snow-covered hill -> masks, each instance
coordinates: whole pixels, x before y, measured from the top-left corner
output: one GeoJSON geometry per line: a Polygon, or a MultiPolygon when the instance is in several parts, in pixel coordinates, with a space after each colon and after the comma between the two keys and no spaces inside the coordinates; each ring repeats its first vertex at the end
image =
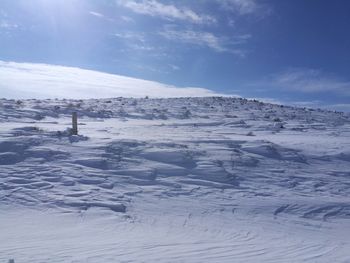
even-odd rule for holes
{"type": "Polygon", "coordinates": [[[209,97],[204,98],[152,99],[46,100],[0,100],[0,255],[0,261],[5,262],[12,258],[17,262],[247,262],[350,262],[350,116],[343,113],[275,105],[235,98],[209,97]],[[73,110],[79,115],[79,136],[70,136],[67,131],[73,110]]]}
{"type": "Polygon", "coordinates": [[[1,92],[0,96],[5,98],[26,99],[37,98],[35,99],[58,98],[85,99],[95,98],[126,97],[141,98],[146,96],[159,98],[186,97],[200,96],[204,97],[209,96],[217,96],[218,94],[208,89],[192,87],[179,87],[148,80],[134,78],[113,74],[73,67],[62,66],[46,64],[6,62],[0,60],[0,88],[1,92]]]}

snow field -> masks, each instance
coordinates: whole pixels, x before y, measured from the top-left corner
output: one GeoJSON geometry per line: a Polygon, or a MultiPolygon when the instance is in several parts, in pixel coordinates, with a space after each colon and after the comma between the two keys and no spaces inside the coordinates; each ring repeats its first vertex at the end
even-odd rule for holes
{"type": "Polygon", "coordinates": [[[350,197],[350,117],[345,113],[287,107],[234,98],[208,98],[150,99],[56,100],[0,100],[0,204],[3,212],[0,216],[0,261],[15,258],[17,262],[153,262],[157,260],[161,262],[330,262],[348,262],[350,197]],[[68,136],[72,111],[78,111],[80,136],[68,136]]]}

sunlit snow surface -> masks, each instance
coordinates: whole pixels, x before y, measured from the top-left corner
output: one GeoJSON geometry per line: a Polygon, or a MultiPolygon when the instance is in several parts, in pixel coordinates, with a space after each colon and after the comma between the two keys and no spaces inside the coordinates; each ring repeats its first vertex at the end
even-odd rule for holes
{"type": "Polygon", "coordinates": [[[212,262],[350,262],[350,118],[347,114],[315,110],[301,109],[230,98],[130,99],[74,100],[0,100],[0,262],[6,262],[11,258],[18,262],[212,262]],[[69,136],[65,129],[70,126],[72,111],[78,111],[80,136],[69,136]]]}
{"type": "Polygon", "coordinates": [[[35,98],[70,98],[85,99],[94,98],[125,97],[141,98],[147,96],[160,98],[185,97],[202,96],[202,97],[219,95],[212,91],[204,88],[187,87],[182,88],[153,81],[151,81],[95,71],[71,67],[43,64],[5,62],[0,60],[0,89],[2,98],[28,99],[35,98]]]}

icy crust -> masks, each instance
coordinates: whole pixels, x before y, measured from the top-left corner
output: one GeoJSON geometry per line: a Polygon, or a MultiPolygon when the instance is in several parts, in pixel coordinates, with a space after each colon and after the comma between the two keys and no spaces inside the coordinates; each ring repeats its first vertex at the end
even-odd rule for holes
{"type": "MultiPolygon", "coordinates": [[[[160,237],[162,229],[166,232],[187,231],[182,225],[192,225],[191,230],[198,234],[203,230],[196,229],[196,222],[210,233],[205,238],[216,238],[217,231],[228,231],[226,236],[220,236],[219,246],[212,243],[197,247],[202,254],[195,260],[195,245],[186,253],[186,244],[176,239],[183,257],[169,261],[162,257],[164,262],[186,262],[186,255],[191,258],[190,262],[230,262],[234,259],[256,262],[260,255],[271,260],[274,255],[287,261],[298,255],[300,260],[323,262],[337,255],[345,260],[343,247],[350,244],[348,237],[327,247],[326,229],[332,229],[338,224],[344,232],[350,233],[350,116],[346,113],[281,106],[235,98],[209,98],[153,99],[129,99],[123,98],[92,100],[0,100],[0,203],[1,207],[29,208],[42,211],[48,208],[55,213],[81,214],[90,213],[114,215],[117,221],[121,218],[126,220],[118,231],[133,231],[134,227],[145,233],[152,227],[153,220],[160,237]],[[264,246],[263,237],[258,236],[259,243],[247,242],[248,248],[241,250],[241,256],[228,252],[246,240],[225,244],[235,239],[235,231],[245,231],[258,225],[263,221],[273,233],[271,225],[280,224],[282,232],[297,226],[306,231],[320,231],[319,241],[308,240],[305,249],[301,249],[304,237],[300,236],[290,244],[296,250],[287,255],[288,245],[274,254],[264,246]],[[69,131],[72,111],[78,113],[79,135],[72,136],[69,131]],[[215,251],[222,261],[216,259],[209,251],[215,251]],[[168,226],[175,217],[177,226],[168,226]],[[238,226],[244,221],[245,230],[238,226]],[[132,226],[137,221],[139,225],[132,226]]],[[[167,251],[161,249],[161,242],[153,248],[167,256],[167,251]]],[[[281,242],[281,237],[271,235],[268,241],[279,240],[275,245],[281,242]]],[[[125,261],[140,262],[131,256],[126,256],[125,261]]],[[[90,262],[111,262],[102,257],[90,262]]],[[[9,247],[2,252],[8,254],[15,248],[9,247]]],[[[250,235],[262,235],[261,229],[250,235]]],[[[82,255],[77,262],[87,260],[82,255]]],[[[114,252],[112,243],[106,245],[114,252]]]]}

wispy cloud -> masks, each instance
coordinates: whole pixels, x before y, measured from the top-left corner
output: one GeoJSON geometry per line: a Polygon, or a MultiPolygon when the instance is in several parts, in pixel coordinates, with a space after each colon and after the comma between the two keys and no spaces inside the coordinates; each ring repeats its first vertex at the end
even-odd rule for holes
{"type": "Polygon", "coordinates": [[[105,20],[110,22],[114,22],[115,20],[99,12],[93,11],[91,11],[87,13],[91,14],[89,15],[96,17],[96,18],[105,20]]]}
{"type": "Polygon", "coordinates": [[[217,1],[220,5],[226,9],[232,10],[233,11],[237,11],[241,14],[248,14],[253,13],[257,10],[258,6],[258,4],[254,1],[256,0],[217,0],[217,1]]]}
{"type": "Polygon", "coordinates": [[[105,16],[102,14],[98,12],[92,11],[90,11],[89,14],[100,18],[104,18],[105,16]]]}
{"type": "Polygon", "coordinates": [[[217,37],[213,34],[208,32],[200,32],[188,30],[184,31],[176,30],[168,30],[160,32],[160,35],[170,40],[174,40],[186,43],[192,44],[209,47],[217,51],[222,52],[226,51],[226,49],[223,44],[221,39],[217,37]]]}
{"type": "Polygon", "coordinates": [[[129,31],[127,32],[117,33],[113,35],[126,43],[126,48],[129,50],[136,51],[134,50],[145,52],[151,51],[155,51],[155,50],[160,48],[156,47],[149,44],[146,37],[143,33],[129,31]]]}
{"type": "Polygon", "coordinates": [[[210,96],[219,95],[210,90],[201,88],[182,88],[157,82],[104,73],[100,72],[76,68],[41,64],[6,62],[0,61],[0,83],[1,97],[10,98],[98,98],[118,97],[120,96],[127,97],[143,97],[147,96],[154,97],[181,97],[210,96]]]}
{"type": "Polygon", "coordinates": [[[179,66],[172,64],[167,65],[174,71],[177,71],[181,69],[179,66]]]}
{"type": "Polygon", "coordinates": [[[121,16],[120,19],[125,22],[135,22],[134,19],[128,16],[121,16]]]}
{"type": "Polygon", "coordinates": [[[287,71],[273,76],[269,80],[265,80],[267,85],[270,81],[270,85],[280,88],[290,90],[298,91],[308,93],[333,92],[346,96],[350,96],[350,81],[343,80],[334,76],[321,72],[323,71],[312,69],[291,69],[287,71]]]}
{"type": "Polygon", "coordinates": [[[0,22],[0,28],[6,29],[8,30],[13,29],[17,29],[19,27],[18,24],[9,22],[10,21],[2,20],[0,22]]]}
{"type": "Polygon", "coordinates": [[[238,48],[233,48],[232,45],[238,45],[243,43],[250,37],[249,35],[239,36],[234,39],[230,39],[222,37],[219,37],[210,32],[197,31],[189,30],[181,30],[167,29],[159,33],[159,34],[167,39],[189,44],[207,47],[212,49],[218,52],[227,52],[235,54],[240,56],[244,56],[245,52],[238,48]]]}
{"type": "Polygon", "coordinates": [[[113,35],[118,38],[125,39],[129,40],[136,41],[144,43],[146,41],[145,38],[144,34],[137,32],[128,31],[128,32],[117,33],[113,35]]]}
{"type": "MultiPolygon", "coordinates": [[[[173,54],[171,54],[165,45],[159,43],[159,39],[156,43],[154,40],[154,34],[150,33],[128,31],[112,34],[117,40],[120,47],[118,51],[122,53],[130,55],[128,61],[133,61],[138,63],[140,65],[135,65],[131,68],[138,67],[136,68],[140,69],[144,66],[144,69],[149,69],[149,66],[145,66],[143,59],[150,59],[154,61],[153,59],[160,60],[164,61],[162,62],[167,64],[166,60],[171,58],[173,54]]],[[[158,69],[155,71],[162,72],[158,69]]],[[[162,71],[164,73],[167,72],[162,71]]]]}
{"type": "Polygon", "coordinates": [[[211,24],[216,22],[215,18],[211,16],[203,14],[199,14],[195,12],[189,8],[185,7],[178,7],[174,5],[161,3],[155,0],[144,0],[140,1],[130,0],[117,0],[117,3],[122,6],[131,10],[136,13],[141,14],[147,15],[155,17],[160,17],[171,20],[181,20],[198,24],[211,24]]]}
{"type": "Polygon", "coordinates": [[[261,4],[261,0],[258,4],[258,0],[216,0],[216,1],[222,8],[226,10],[235,12],[240,15],[259,14],[263,14],[268,13],[272,10],[265,4],[261,4]]]}

